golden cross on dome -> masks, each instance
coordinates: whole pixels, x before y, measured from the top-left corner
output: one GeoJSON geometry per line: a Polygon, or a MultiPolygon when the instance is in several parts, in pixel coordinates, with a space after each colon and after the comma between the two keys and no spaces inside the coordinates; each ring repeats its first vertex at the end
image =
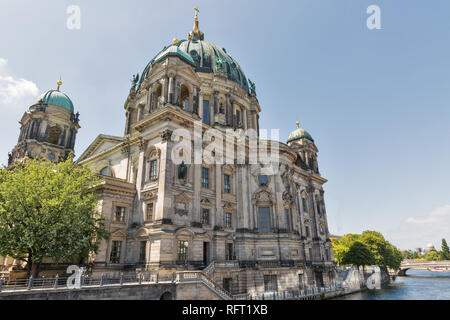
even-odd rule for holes
{"type": "Polygon", "coordinates": [[[296,124],[299,129],[300,126],[300,122],[298,121],[297,120],[296,124]]]}
{"type": "Polygon", "coordinates": [[[63,84],[61,80],[61,76],[57,83],[58,87],[57,88],[58,92],[60,90],[60,86],[63,84]]]}

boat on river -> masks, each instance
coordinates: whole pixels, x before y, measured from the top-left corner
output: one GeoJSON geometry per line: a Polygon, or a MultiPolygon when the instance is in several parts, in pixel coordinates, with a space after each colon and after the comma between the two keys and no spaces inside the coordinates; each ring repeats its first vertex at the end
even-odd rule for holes
{"type": "Polygon", "coordinates": [[[428,268],[429,271],[436,272],[446,272],[448,271],[447,268],[428,268]]]}

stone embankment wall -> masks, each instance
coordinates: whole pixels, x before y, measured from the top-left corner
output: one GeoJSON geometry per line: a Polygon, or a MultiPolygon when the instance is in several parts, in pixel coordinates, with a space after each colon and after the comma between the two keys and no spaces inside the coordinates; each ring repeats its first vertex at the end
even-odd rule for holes
{"type": "Polygon", "coordinates": [[[0,300],[159,300],[163,294],[169,293],[172,298],[176,297],[176,288],[175,284],[152,284],[150,285],[132,285],[108,287],[109,286],[91,288],[71,289],[61,289],[55,290],[49,289],[14,292],[0,292],[0,300]]]}
{"type": "Polygon", "coordinates": [[[85,287],[80,289],[36,289],[29,291],[24,291],[10,292],[6,291],[0,292],[0,300],[160,300],[164,298],[174,300],[219,300],[222,298],[215,292],[203,283],[195,282],[190,283],[177,283],[141,284],[117,286],[89,287],[85,287]]]}

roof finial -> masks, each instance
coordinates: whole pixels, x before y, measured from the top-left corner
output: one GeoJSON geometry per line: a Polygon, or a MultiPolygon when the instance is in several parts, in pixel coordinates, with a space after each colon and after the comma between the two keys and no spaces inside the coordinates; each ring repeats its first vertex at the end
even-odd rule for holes
{"type": "Polygon", "coordinates": [[[202,32],[200,32],[199,27],[198,16],[199,10],[198,8],[194,8],[195,12],[195,17],[193,30],[189,33],[188,38],[189,40],[194,39],[198,40],[203,40],[203,36],[204,36],[202,32]]]}
{"type": "Polygon", "coordinates": [[[297,120],[296,124],[299,129],[300,127],[300,122],[298,121],[297,120]]]}
{"type": "Polygon", "coordinates": [[[60,91],[60,86],[63,84],[61,80],[61,75],[60,78],[57,83],[58,87],[57,86],[57,91],[60,91]]]}

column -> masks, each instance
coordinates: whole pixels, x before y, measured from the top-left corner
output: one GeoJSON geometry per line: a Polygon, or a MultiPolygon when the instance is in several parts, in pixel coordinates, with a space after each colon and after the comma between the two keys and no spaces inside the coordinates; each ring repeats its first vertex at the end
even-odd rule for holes
{"type": "Polygon", "coordinates": [[[173,104],[173,95],[174,97],[173,90],[173,80],[174,80],[172,76],[170,77],[169,77],[168,94],[168,103],[173,104]]]}
{"type": "Polygon", "coordinates": [[[249,195],[249,188],[247,178],[246,169],[246,165],[238,165],[238,169],[236,175],[238,190],[237,196],[242,199],[242,225],[239,227],[250,229],[250,212],[251,200],[248,195],[249,195]]]}
{"type": "Polygon", "coordinates": [[[200,210],[201,212],[200,203],[200,199],[201,181],[201,177],[202,165],[200,164],[194,164],[192,165],[194,172],[193,174],[194,178],[194,189],[193,210],[193,221],[195,222],[199,222],[200,220],[200,210]]]}
{"type": "Polygon", "coordinates": [[[168,99],[167,98],[168,86],[168,82],[167,84],[168,80],[166,76],[163,80],[162,91],[163,104],[167,103],[168,99]]]}
{"type": "Polygon", "coordinates": [[[138,205],[137,211],[138,215],[138,219],[133,219],[134,221],[132,222],[138,222],[143,223],[144,219],[143,218],[143,205],[141,199],[141,191],[143,182],[144,166],[144,161],[145,145],[143,142],[141,147],[140,145],[140,150],[138,164],[138,169],[137,173],[136,186],[138,205]]]}
{"type": "Polygon", "coordinates": [[[228,125],[230,124],[229,120],[230,114],[230,110],[229,106],[230,100],[230,94],[228,93],[224,96],[226,96],[225,107],[225,119],[226,125],[228,125]]]}
{"type": "Polygon", "coordinates": [[[214,216],[214,226],[220,226],[224,227],[223,218],[224,217],[222,207],[222,165],[216,165],[211,169],[215,168],[215,179],[216,201],[216,212],[214,216]]]}
{"type": "Polygon", "coordinates": [[[232,111],[232,117],[231,117],[233,129],[236,130],[237,126],[236,117],[236,106],[234,102],[231,103],[232,111]]]}
{"type": "Polygon", "coordinates": [[[173,209],[174,205],[171,198],[167,197],[168,193],[166,193],[169,187],[169,178],[171,170],[170,169],[171,148],[169,145],[172,132],[168,128],[163,133],[161,146],[160,149],[161,150],[159,162],[159,168],[158,177],[159,181],[158,186],[158,198],[155,205],[154,220],[161,220],[164,218],[172,218],[166,213],[173,209]]]}
{"type": "Polygon", "coordinates": [[[151,252],[151,245],[150,240],[148,240],[146,241],[145,256],[146,254],[145,258],[146,268],[144,269],[148,269],[149,267],[151,252]]]}
{"type": "Polygon", "coordinates": [[[149,114],[152,110],[153,98],[153,86],[152,84],[149,88],[147,96],[147,110],[149,114]]]}
{"type": "Polygon", "coordinates": [[[198,96],[199,109],[198,107],[199,113],[200,118],[201,116],[202,122],[203,120],[203,115],[204,117],[203,109],[204,105],[203,107],[203,96],[204,95],[200,94],[198,96]]]}
{"type": "Polygon", "coordinates": [[[248,129],[247,118],[247,110],[243,110],[242,114],[243,120],[242,120],[244,124],[244,129],[246,130],[248,129]]]}

